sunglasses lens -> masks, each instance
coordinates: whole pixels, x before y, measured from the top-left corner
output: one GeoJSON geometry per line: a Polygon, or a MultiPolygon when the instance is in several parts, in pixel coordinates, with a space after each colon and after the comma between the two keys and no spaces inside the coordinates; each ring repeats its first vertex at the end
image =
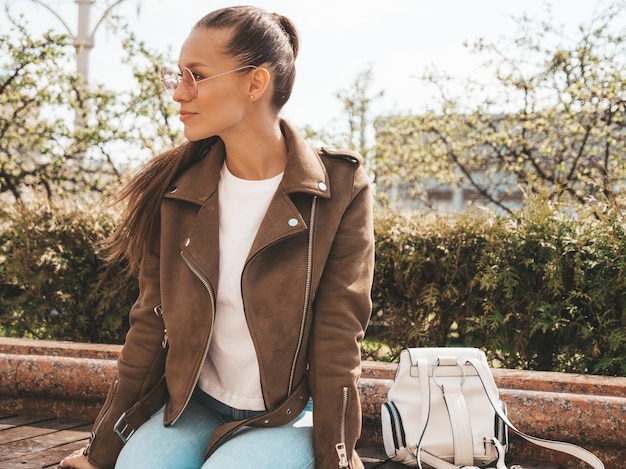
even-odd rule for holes
{"type": "Polygon", "coordinates": [[[176,73],[172,69],[165,67],[160,70],[160,78],[163,85],[165,89],[168,94],[172,95],[174,94],[179,83],[179,79],[176,73]]]}
{"type": "Polygon", "coordinates": [[[197,93],[196,82],[191,71],[186,68],[182,68],[182,81],[188,94],[189,94],[192,99],[194,99],[197,97],[197,93]]]}

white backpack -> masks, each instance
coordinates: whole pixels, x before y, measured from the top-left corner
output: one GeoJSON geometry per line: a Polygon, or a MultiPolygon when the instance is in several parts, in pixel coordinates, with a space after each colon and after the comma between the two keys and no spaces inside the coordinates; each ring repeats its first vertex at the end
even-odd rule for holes
{"type": "Polygon", "coordinates": [[[507,427],[528,441],[543,447],[567,453],[586,462],[595,469],[604,469],[603,463],[589,451],[572,444],[536,438],[520,432],[507,418],[505,405],[500,401],[498,390],[483,352],[474,348],[411,348],[402,351],[394,382],[389,390],[388,397],[381,410],[382,429],[385,451],[390,459],[412,467],[441,469],[482,468],[495,463],[496,469],[506,469],[505,458],[507,447],[507,427]]]}

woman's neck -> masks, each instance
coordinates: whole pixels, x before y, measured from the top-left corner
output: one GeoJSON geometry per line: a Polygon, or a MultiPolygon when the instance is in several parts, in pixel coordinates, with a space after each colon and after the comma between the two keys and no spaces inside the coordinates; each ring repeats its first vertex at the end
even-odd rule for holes
{"type": "Polygon", "coordinates": [[[226,163],[230,172],[235,176],[241,179],[258,180],[268,179],[277,175],[284,171],[287,160],[287,148],[285,138],[280,129],[280,121],[277,119],[264,125],[257,125],[250,127],[244,131],[238,130],[236,134],[223,137],[226,150],[226,163]]]}

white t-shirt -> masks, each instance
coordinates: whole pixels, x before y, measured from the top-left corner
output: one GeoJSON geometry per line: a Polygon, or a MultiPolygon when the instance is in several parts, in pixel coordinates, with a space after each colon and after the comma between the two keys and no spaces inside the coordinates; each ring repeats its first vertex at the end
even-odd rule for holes
{"type": "Polygon", "coordinates": [[[210,346],[199,380],[199,387],[205,392],[221,402],[237,409],[246,410],[266,410],[261,389],[259,368],[255,349],[249,331],[244,312],[241,290],[241,277],[245,261],[262,220],[282,178],[282,173],[270,179],[264,180],[244,180],[233,176],[223,163],[218,189],[219,193],[219,281],[216,299],[217,309],[210,346]]]}

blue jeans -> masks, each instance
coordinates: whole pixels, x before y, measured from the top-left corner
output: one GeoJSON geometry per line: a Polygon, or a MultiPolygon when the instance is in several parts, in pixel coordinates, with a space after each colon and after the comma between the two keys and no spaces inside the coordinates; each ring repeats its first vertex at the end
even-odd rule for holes
{"type": "Polygon", "coordinates": [[[115,469],[234,469],[238,468],[273,469],[309,469],[315,466],[313,444],[312,407],[311,401],[302,413],[293,421],[283,426],[271,428],[261,428],[245,427],[219,447],[205,463],[204,456],[208,441],[215,430],[225,422],[247,418],[261,413],[234,409],[214,399],[197,388],[185,411],[174,425],[167,427],[163,426],[163,407],[137,430],[123,448],[116,464],[115,469]]]}

